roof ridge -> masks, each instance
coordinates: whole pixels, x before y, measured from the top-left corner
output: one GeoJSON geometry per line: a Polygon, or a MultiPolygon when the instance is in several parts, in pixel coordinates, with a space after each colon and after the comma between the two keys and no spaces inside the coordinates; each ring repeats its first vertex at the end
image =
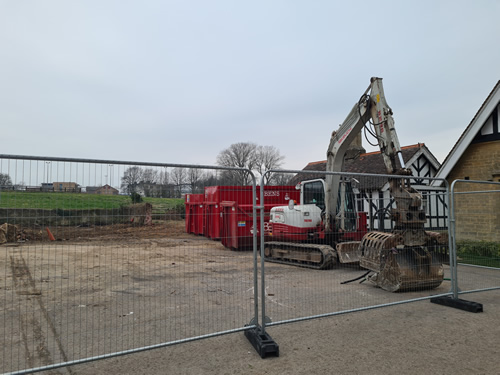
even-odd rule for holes
{"type": "MultiPolygon", "coordinates": [[[[420,148],[423,146],[425,146],[425,143],[420,143],[419,141],[419,143],[411,145],[409,145],[401,147],[401,150],[405,150],[413,148],[420,148]]],[[[381,153],[380,149],[379,151],[375,151],[368,153],[360,154],[360,157],[364,155],[368,155],[379,154],[381,153]]]]}
{"type": "Polygon", "coordinates": [[[310,162],[306,165],[313,165],[320,164],[326,162],[326,160],[323,160],[321,161],[310,162]]]}
{"type": "MultiPolygon", "coordinates": [[[[419,141],[419,143],[411,145],[409,145],[401,147],[401,150],[406,150],[414,148],[420,148],[426,145],[424,144],[426,143],[420,143],[419,141]]],[[[379,154],[381,153],[380,149],[379,151],[375,151],[367,153],[363,153],[358,156],[360,157],[372,155],[379,154]]],[[[311,166],[320,164],[325,163],[328,161],[326,160],[322,160],[320,161],[309,162],[307,165],[307,166],[311,166]]]]}

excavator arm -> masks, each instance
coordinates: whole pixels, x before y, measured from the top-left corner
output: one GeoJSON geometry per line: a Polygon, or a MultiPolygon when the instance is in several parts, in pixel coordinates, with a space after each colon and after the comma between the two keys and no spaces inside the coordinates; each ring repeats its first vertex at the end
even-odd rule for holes
{"type": "MultiPolygon", "coordinates": [[[[369,279],[384,289],[390,291],[435,288],[442,283],[444,272],[442,266],[433,254],[433,248],[438,245],[436,236],[424,230],[426,215],[422,208],[422,195],[410,186],[411,170],[406,168],[394,124],[393,114],[385,98],[381,78],[371,78],[370,86],[355,105],[338,131],[332,134],[327,154],[327,172],[342,171],[346,153],[351,143],[368,121],[373,127],[372,133],[376,137],[386,169],[387,174],[396,176],[389,179],[390,190],[396,206],[391,212],[391,217],[394,222],[394,228],[391,233],[371,231],[364,236],[357,250],[360,255],[360,266],[376,273],[369,279]]],[[[341,185],[339,176],[327,174],[325,181],[326,188],[324,225],[326,233],[334,233],[340,225],[336,221],[337,202],[341,185]]],[[[336,246],[339,254],[344,245],[344,243],[336,246]]]]}
{"type": "MultiPolygon", "coordinates": [[[[411,175],[411,170],[406,169],[394,124],[393,113],[386,100],[382,83],[382,78],[372,77],[369,86],[360,99],[354,106],[345,120],[340,126],[338,130],[332,133],[327,153],[326,172],[342,171],[346,153],[354,138],[360,133],[367,122],[371,122],[385,165],[388,174],[403,175],[411,175]],[[398,158],[400,167],[396,164],[398,158]]],[[[396,206],[404,211],[402,214],[395,212],[393,216],[398,227],[398,221],[403,222],[411,216],[411,223],[415,222],[413,215],[406,215],[410,210],[417,210],[421,202],[420,195],[409,186],[405,186],[399,181],[391,178],[391,191],[396,201],[396,206]]],[[[324,224],[326,232],[334,232],[335,228],[333,221],[336,216],[338,195],[341,184],[339,176],[327,174],[325,180],[325,217],[324,224]]]]}

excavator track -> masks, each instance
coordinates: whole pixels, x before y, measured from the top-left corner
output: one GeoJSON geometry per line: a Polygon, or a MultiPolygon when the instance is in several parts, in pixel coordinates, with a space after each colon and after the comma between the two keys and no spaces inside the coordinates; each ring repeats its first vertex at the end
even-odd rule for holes
{"type": "Polygon", "coordinates": [[[265,261],[302,267],[322,270],[332,268],[337,262],[337,256],[336,252],[331,246],[316,244],[308,244],[281,242],[266,242],[264,250],[265,257],[265,261]]]}

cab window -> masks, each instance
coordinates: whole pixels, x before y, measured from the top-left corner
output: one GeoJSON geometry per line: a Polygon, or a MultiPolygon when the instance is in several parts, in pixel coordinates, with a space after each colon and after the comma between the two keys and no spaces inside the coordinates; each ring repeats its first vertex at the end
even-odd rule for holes
{"type": "Polygon", "coordinates": [[[320,208],[321,210],[325,210],[324,193],[324,189],[322,181],[315,181],[313,182],[305,183],[303,187],[303,194],[304,204],[314,204],[320,208]]]}

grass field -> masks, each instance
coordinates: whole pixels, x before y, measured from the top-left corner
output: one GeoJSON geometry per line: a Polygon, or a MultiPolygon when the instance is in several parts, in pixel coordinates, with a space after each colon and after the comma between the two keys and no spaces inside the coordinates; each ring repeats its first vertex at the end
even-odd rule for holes
{"type": "MultiPolygon", "coordinates": [[[[26,192],[4,191],[0,193],[0,208],[61,209],[65,210],[80,209],[108,209],[119,208],[122,206],[130,205],[132,202],[130,196],[118,195],[105,195],[78,193],[58,193],[52,192],[48,193],[40,192],[26,192]]],[[[146,198],[142,201],[153,204],[153,212],[179,211],[184,208],[184,203],[183,199],[177,198],[146,198]]]]}

